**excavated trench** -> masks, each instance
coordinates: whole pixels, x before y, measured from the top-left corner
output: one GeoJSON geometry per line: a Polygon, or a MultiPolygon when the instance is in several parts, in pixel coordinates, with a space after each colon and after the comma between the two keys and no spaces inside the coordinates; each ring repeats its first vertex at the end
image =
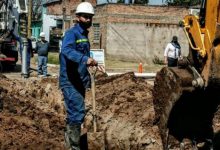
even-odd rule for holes
{"type": "MultiPolygon", "coordinates": [[[[33,77],[27,80],[19,79],[9,79],[1,75],[0,80],[0,149],[4,150],[17,149],[27,149],[42,150],[47,149],[60,150],[65,149],[64,144],[63,132],[65,125],[65,112],[63,104],[63,99],[60,91],[58,88],[58,79],[53,77],[40,79],[33,77]]],[[[105,138],[105,148],[108,150],[125,150],[129,149],[136,150],[158,150],[163,149],[160,131],[157,124],[158,118],[155,114],[152,92],[153,92],[153,86],[149,84],[145,79],[140,78],[136,78],[132,72],[109,77],[101,75],[96,76],[96,91],[97,113],[97,126],[98,132],[104,132],[105,138]]],[[[186,114],[186,118],[190,117],[203,120],[206,118],[209,125],[213,125],[216,139],[216,146],[219,142],[219,134],[217,134],[220,130],[220,110],[215,113],[213,122],[209,119],[217,105],[207,102],[203,102],[202,98],[205,94],[193,100],[193,106],[187,96],[183,98],[188,100],[186,101],[179,100],[172,111],[169,123],[170,131],[177,139],[181,138],[183,129],[187,131],[183,133],[192,133],[195,135],[201,132],[193,130],[199,126],[202,129],[201,123],[197,122],[191,124],[185,123],[182,130],[182,122],[177,119],[182,113],[186,114]],[[183,103],[185,109],[179,109],[180,103],[183,103]],[[209,105],[214,107],[209,109],[205,107],[209,105]]],[[[86,92],[86,108],[87,114],[85,118],[85,122],[82,128],[83,133],[89,132],[93,132],[92,127],[92,108],[91,104],[92,100],[91,91],[86,92]]],[[[92,150],[96,150],[98,147],[88,147],[92,150]]],[[[209,126],[204,126],[207,130],[209,126]]],[[[162,95],[159,92],[157,96],[162,95]]],[[[88,148],[84,146],[83,150],[88,148]]]]}
{"type": "MultiPolygon", "coordinates": [[[[182,141],[184,138],[191,139],[193,143],[194,142],[198,143],[206,141],[208,141],[214,138],[213,122],[212,124],[212,122],[217,109],[220,102],[220,94],[218,89],[216,92],[216,89],[208,88],[209,89],[195,91],[192,93],[188,92],[184,93],[183,94],[174,106],[170,114],[170,117],[168,121],[168,127],[171,135],[173,135],[178,141],[182,141]]],[[[209,145],[205,145],[203,146],[207,146],[209,145]]]]}
{"type": "Polygon", "coordinates": [[[185,145],[185,149],[192,149],[196,145],[200,149],[207,149],[213,143],[215,149],[219,149],[218,143],[219,139],[219,134],[216,130],[216,116],[218,119],[218,110],[220,102],[220,95],[219,88],[214,86],[207,87],[206,89],[196,89],[191,86],[192,77],[187,70],[183,70],[175,68],[165,68],[157,74],[154,91],[153,90],[154,100],[154,104],[156,112],[156,116],[157,123],[161,130],[160,131],[162,137],[164,148],[168,147],[171,148],[180,148],[180,142],[185,145]],[[159,92],[161,94],[157,96],[159,92]],[[214,141],[210,140],[214,139],[214,141]]]}

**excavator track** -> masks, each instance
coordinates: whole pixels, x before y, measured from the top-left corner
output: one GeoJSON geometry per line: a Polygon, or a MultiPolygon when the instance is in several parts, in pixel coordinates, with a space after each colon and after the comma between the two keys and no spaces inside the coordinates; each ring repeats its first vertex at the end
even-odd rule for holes
{"type": "Polygon", "coordinates": [[[154,104],[156,115],[157,116],[155,121],[158,125],[162,139],[164,149],[181,148],[182,141],[186,139],[190,139],[192,145],[196,146],[197,143],[209,141],[209,147],[211,147],[211,142],[214,135],[212,127],[212,122],[213,118],[218,106],[220,97],[220,88],[212,86],[202,89],[196,88],[192,86],[193,76],[192,72],[188,69],[180,69],[176,67],[172,68],[165,67],[157,73],[154,84],[153,97],[154,95],[154,104]]]}

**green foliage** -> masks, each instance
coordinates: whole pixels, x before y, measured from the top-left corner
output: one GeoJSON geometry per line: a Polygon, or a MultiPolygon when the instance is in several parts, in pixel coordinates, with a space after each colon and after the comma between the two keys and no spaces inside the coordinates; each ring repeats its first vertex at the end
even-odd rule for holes
{"type": "MultiPolygon", "coordinates": [[[[134,0],[134,4],[148,4],[149,2],[149,0],[134,0]]],[[[118,0],[117,3],[124,3],[125,0],[118,0]]],[[[132,0],[130,0],[130,4],[132,4],[132,0]]]]}
{"type": "Polygon", "coordinates": [[[159,57],[155,55],[152,61],[153,61],[154,64],[164,65],[164,61],[159,58],[159,57]]]}
{"type": "Polygon", "coordinates": [[[59,53],[49,53],[48,56],[48,63],[51,64],[59,64],[59,53]]]}
{"type": "Polygon", "coordinates": [[[138,4],[148,4],[149,0],[135,0],[135,2],[133,3],[138,4]]]}
{"type": "Polygon", "coordinates": [[[166,0],[166,2],[168,5],[181,6],[188,6],[197,5],[201,3],[201,0],[166,0]]]}
{"type": "MultiPolygon", "coordinates": [[[[48,55],[48,64],[59,64],[59,53],[55,53],[49,52],[48,55]]],[[[38,60],[38,55],[36,54],[34,58],[34,61],[37,62],[38,60]]]]}

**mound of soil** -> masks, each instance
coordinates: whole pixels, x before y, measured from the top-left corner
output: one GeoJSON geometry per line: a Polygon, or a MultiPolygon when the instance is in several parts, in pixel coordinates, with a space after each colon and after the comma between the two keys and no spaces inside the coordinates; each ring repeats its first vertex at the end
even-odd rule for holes
{"type": "MultiPolygon", "coordinates": [[[[158,128],[154,123],[155,114],[154,112],[152,96],[152,85],[149,85],[146,80],[140,78],[136,78],[132,72],[124,74],[110,77],[101,77],[99,76],[96,82],[96,90],[97,120],[97,125],[98,131],[105,132],[106,148],[111,150],[138,149],[161,149],[161,141],[158,128]]],[[[92,118],[91,105],[92,99],[91,92],[88,92],[86,104],[88,109],[88,114],[86,117],[86,121],[85,125],[87,129],[92,129],[92,118]]],[[[92,130],[89,131],[92,132],[92,130]]]]}
{"type": "MultiPolygon", "coordinates": [[[[40,79],[40,78],[33,77],[28,79],[9,79],[2,75],[0,77],[1,86],[0,84],[0,149],[35,149],[44,150],[48,149],[59,150],[65,149],[64,144],[65,111],[63,103],[63,98],[58,86],[58,79],[53,77],[40,79]]],[[[125,74],[107,77],[103,75],[97,75],[96,80],[97,126],[98,131],[104,132],[106,149],[111,150],[125,150],[129,149],[136,150],[157,150],[162,149],[162,143],[158,127],[155,123],[155,113],[153,105],[153,101],[152,92],[153,86],[149,84],[145,79],[140,78],[136,78],[132,72],[125,74]]],[[[82,125],[83,132],[93,132],[92,117],[92,97],[91,90],[86,92],[86,109],[87,113],[83,127],[82,125]]],[[[214,122],[215,132],[219,131],[220,116],[218,112],[218,116],[215,116],[214,122]]],[[[92,150],[96,150],[96,147],[88,147],[92,150]]]]}
{"type": "Polygon", "coordinates": [[[63,139],[64,119],[64,115],[62,105],[61,96],[58,89],[56,85],[58,81],[54,82],[48,79],[47,83],[42,80],[25,80],[21,81],[15,80],[10,80],[1,75],[0,82],[1,82],[0,93],[0,99],[2,104],[0,116],[0,149],[40,149],[64,149],[63,139]]]}

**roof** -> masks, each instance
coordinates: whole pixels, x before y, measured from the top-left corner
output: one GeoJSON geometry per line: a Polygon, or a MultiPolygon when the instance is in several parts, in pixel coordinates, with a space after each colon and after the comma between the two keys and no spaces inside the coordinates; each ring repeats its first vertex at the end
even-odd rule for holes
{"type": "Polygon", "coordinates": [[[42,4],[45,6],[48,5],[52,3],[61,2],[63,0],[44,0],[46,1],[42,4]]]}

